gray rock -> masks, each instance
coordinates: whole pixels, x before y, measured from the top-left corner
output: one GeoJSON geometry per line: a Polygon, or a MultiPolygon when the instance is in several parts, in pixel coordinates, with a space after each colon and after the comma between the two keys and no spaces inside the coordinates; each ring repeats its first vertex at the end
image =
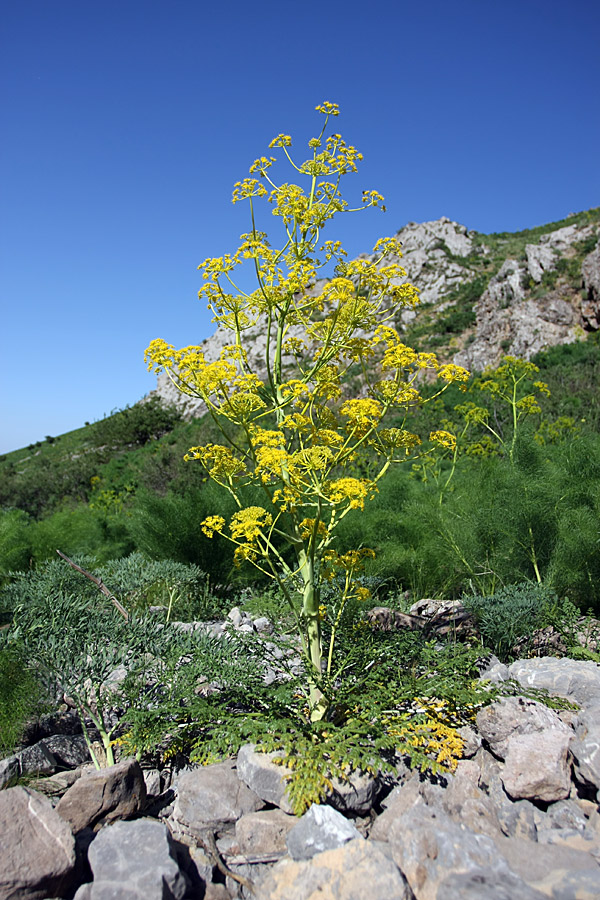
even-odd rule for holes
{"type": "Polygon", "coordinates": [[[76,900],[114,900],[119,897],[128,900],[182,900],[188,888],[188,881],[178,864],[172,839],[166,825],[148,818],[130,822],[121,821],[102,829],[89,847],[88,857],[94,878],[91,885],[87,885],[76,894],[76,900]]]}
{"type": "Polygon", "coordinates": [[[343,780],[336,778],[332,779],[332,791],[327,797],[327,803],[334,808],[342,812],[359,816],[368,814],[376,802],[382,788],[381,780],[368,773],[364,773],[354,770],[348,774],[347,778],[343,780]]]}
{"type": "Polygon", "coordinates": [[[318,897],[324,900],[404,900],[412,900],[412,896],[404,878],[394,863],[373,843],[361,840],[352,840],[341,847],[318,854],[309,861],[282,860],[257,884],[256,895],[261,900],[313,900],[318,897]]]}
{"type": "Polygon", "coordinates": [[[501,825],[493,802],[489,796],[477,786],[477,782],[459,772],[449,779],[448,784],[441,797],[442,807],[451,817],[457,823],[465,826],[478,834],[485,834],[494,837],[502,833],[501,825]]]}
{"type": "Polygon", "coordinates": [[[242,624],[244,620],[242,613],[238,607],[234,607],[228,614],[227,618],[229,619],[235,628],[239,628],[242,624]]]}
{"type": "Polygon", "coordinates": [[[48,796],[62,796],[66,791],[82,774],[82,769],[68,770],[45,778],[35,779],[30,782],[29,786],[35,790],[48,796]]]}
{"type": "Polygon", "coordinates": [[[355,827],[340,813],[329,806],[313,804],[292,829],[288,833],[286,839],[286,846],[291,857],[295,860],[307,860],[324,851],[336,848],[353,839],[363,839],[355,827]]]}
{"type": "Polygon", "coordinates": [[[546,706],[536,701],[521,697],[508,697],[481,709],[477,715],[477,725],[479,733],[488,744],[495,755],[503,759],[507,755],[509,740],[517,735],[532,734],[554,730],[571,738],[573,734],[572,730],[564,724],[556,713],[546,706]]]}
{"type": "Polygon", "coordinates": [[[510,837],[515,837],[534,842],[537,840],[537,831],[536,818],[537,808],[528,800],[524,799],[515,801],[511,801],[504,790],[501,779],[498,775],[493,781],[488,794],[494,805],[495,812],[503,834],[510,837]]]}
{"type": "Polygon", "coordinates": [[[75,842],[71,830],[66,822],[57,815],[49,800],[26,788],[19,786],[0,792],[0,831],[2,846],[0,873],[0,900],[42,900],[60,893],[68,886],[75,866],[75,842]]]}
{"type": "Polygon", "coordinates": [[[270,620],[266,617],[259,617],[253,620],[253,624],[256,631],[260,633],[272,633],[274,629],[272,624],[270,620]]]}
{"type": "Polygon", "coordinates": [[[43,739],[37,743],[28,747],[16,754],[19,762],[19,767],[22,774],[33,775],[47,775],[54,774],[59,767],[58,761],[52,752],[48,748],[46,743],[47,739],[43,739]]]}
{"type": "Polygon", "coordinates": [[[527,244],[525,248],[527,259],[527,271],[531,278],[537,283],[541,282],[544,273],[552,270],[556,264],[556,258],[554,253],[550,246],[542,244],[535,245],[527,244]]]}
{"type": "Polygon", "coordinates": [[[141,769],[136,760],[126,759],[113,766],[86,773],[71,786],[60,800],[56,808],[59,815],[69,823],[75,833],[89,826],[92,827],[118,819],[131,817],[142,810],[146,801],[146,789],[141,769]]]}
{"type": "Polygon", "coordinates": [[[275,752],[271,753],[263,753],[256,751],[254,745],[249,744],[241,747],[237,759],[237,769],[239,777],[252,791],[265,801],[279,807],[286,813],[292,813],[293,809],[286,792],[286,777],[292,774],[286,767],[277,765],[271,761],[279,755],[275,752]]]}
{"type": "Polygon", "coordinates": [[[375,820],[370,831],[369,839],[385,842],[389,840],[390,829],[398,817],[410,813],[416,808],[422,806],[429,806],[441,809],[443,800],[444,792],[441,787],[432,785],[425,781],[421,782],[416,772],[406,783],[397,786],[385,799],[385,809],[375,820]]]}
{"type": "Polygon", "coordinates": [[[20,771],[19,761],[17,757],[13,755],[4,759],[0,760],[0,790],[4,789],[19,777],[20,771]]]}
{"type": "Polygon", "coordinates": [[[475,756],[481,746],[482,740],[480,735],[472,728],[468,725],[465,725],[458,728],[458,733],[464,742],[462,753],[464,759],[469,759],[475,756]]]}
{"type": "Polygon", "coordinates": [[[598,244],[594,250],[586,256],[582,264],[582,282],[586,297],[582,305],[582,318],[587,327],[595,330],[600,328],[600,244],[598,244]]]}
{"type": "Polygon", "coordinates": [[[261,809],[264,805],[260,797],[238,778],[235,764],[230,761],[183,772],[179,777],[177,785],[178,793],[173,812],[173,819],[186,827],[190,832],[200,834],[208,828],[215,830],[229,823],[233,823],[246,814],[261,809]]]}
{"type": "Polygon", "coordinates": [[[477,834],[453,821],[443,810],[430,808],[421,805],[396,818],[391,825],[389,832],[389,841],[394,860],[404,875],[418,900],[436,900],[445,896],[440,886],[449,874],[466,874],[472,879],[493,877],[499,881],[516,877],[506,861],[499,853],[495,841],[487,835],[477,834]]]}
{"type": "Polygon", "coordinates": [[[296,826],[299,820],[277,808],[245,814],[237,821],[235,827],[235,836],[240,854],[248,857],[275,856],[286,853],[286,836],[290,830],[296,826]]]}
{"type": "Polygon", "coordinates": [[[563,799],[569,795],[571,784],[571,768],[568,759],[568,752],[571,736],[568,732],[553,728],[539,732],[513,735],[509,738],[504,769],[501,776],[506,791],[511,797],[550,802],[563,799]]]}
{"type": "Polygon", "coordinates": [[[571,749],[575,762],[575,770],[578,778],[595,787],[597,799],[600,803],[600,704],[581,711],[579,716],[575,737],[571,745],[571,749]]]}
{"type": "Polygon", "coordinates": [[[451,874],[440,883],[438,896],[444,900],[484,900],[517,900],[545,900],[547,895],[536,890],[525,883],[520,877],[509,871],[500,873],[484,868],[479,868],[475,872],[455,873],[451,874]]]}
{"type": "Polygon", "coordinates": [[[550,694],[562,697],[583,707],[600,705],[600,665],[590,661],[579,661],[566,658],[543,657],[515,661],[509,668],[509,676],[524,686],[547,690],[550,694]]]}
{"type": "Polygon", "coordinates": [[[506,861],[514,873],[518,875],[529,885],[547,896],[561,900],[565,898],[580,900],[597,900],[600,886],[600,866],[590,854],[581,850],[555,844],[531,844],[515,838],[502,837],[496,840],[498,852],[506,861]]]}
{"type": "Polygon", "coordinates": [[[159,769],[143,769],[143,776],[146,788],[147,797],[157,797],[161,792],[161,775],[159,769]]]}

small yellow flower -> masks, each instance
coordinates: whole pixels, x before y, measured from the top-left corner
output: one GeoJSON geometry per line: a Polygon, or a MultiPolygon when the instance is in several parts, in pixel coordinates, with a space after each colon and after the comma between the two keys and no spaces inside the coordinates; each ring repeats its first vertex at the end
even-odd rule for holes
{"type": "Polygon", "coordinates": [[[454,451],[456,447],[456,437],[447,431],[438,430],[430,433],[429,437],[430,441],[438,444],[442,447],[454,451]]]}

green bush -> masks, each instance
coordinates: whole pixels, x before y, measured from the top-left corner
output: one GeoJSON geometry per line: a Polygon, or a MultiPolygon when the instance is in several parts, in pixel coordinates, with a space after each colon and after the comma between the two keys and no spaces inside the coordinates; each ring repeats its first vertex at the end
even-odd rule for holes
{"type": "MultiPolygon", "coordinates": [[[[555,592],[543,584],[522,583],[509,585],[500,589],[490,596],[480,595],[467,595],[462,598],[463,605],[473,613],[485,645],[494,652],[501,661],[508,662],[515,658],[512,650],[518,642],[532,637],[535,631],[559,620],[559,602],[555,592]]],[[[526,655],[527,645],[519,644],[518,656],[526,655]]]]}
{"type": "MultiPolygon", "coordinates": [[[[151,560],[136,552],[125,558],[112,561],[97,567],[92,557],[75,556],[74,562],[101,579],[107,587],[129,611],[138,614],[144,613],[150,605],[170,607],[170,619],[207,620],[221,617],[224,612],[225,601],[214,596],[209,589],[208,577],[199,567],[168,560],[151,560]]],[[[100,596],[97,586],[88,578],[75,570],[65,560],[58,559],[38,565],[35,569],[22,573],[14,573],[11,582],[0,588],[0,608],[4,608],[6,621],[13,617],[15,610],[28,603],[33,606],[45,603],[47,599],[74,596],[81,601],[111,606],[110,601],[100,596]]]]}
{"type": "Polygon", "coordinates": [[[0,649],[0,758],[11,754],[19,744],[24,728],[28,721],[50,708],[44,698],[43,689],[28,665],[22,648],[17,644],[8,645],[4,642],[0,649]]]}
{"type": "Polygon", "coordinates": [[[0,580],[11,571],[27,568],[33,554],[31,540],[31,532],[29,516],[21,510],[15,509],[0,510],[0,580]]]}

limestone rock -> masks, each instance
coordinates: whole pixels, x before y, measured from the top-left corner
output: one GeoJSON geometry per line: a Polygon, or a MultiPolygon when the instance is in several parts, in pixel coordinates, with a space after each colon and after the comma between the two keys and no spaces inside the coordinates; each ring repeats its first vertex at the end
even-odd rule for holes
{"type": "Polygon", "coordinates": [[[200,833],[208,828],[215,830],[229,823],[233,823],[247,813],[255,812],[265,806],[260,797],[239,779],[234,762],[230,761],[187,771],[180,775],[177,786],[178,793],[173,812],[173,819],[183,825],[193,833],[200,833]]]}
{"type": "Polygon", "coordinates": [[[367,815],[374,805],[381,791],[382,783],[380,779],[368,773],[359,772],[355,770],[349,773],[345,779],[333,778],[331,783],[333,790],[328,794],[326,802],[335,809],[346,814],[359,815],[367,815]]]}
{"type": "Polygon", "coordinates": [[[552,249],[547,245],[541,243],[537,245],[527,244],[525,248],[527,259],[527,271],[531,278],[537,283],[541,283],[544,272],[552,271],[556,263],[556,258],[552,249]]]}
{"type": "Polygon", "coordinates": [[[294,860],[303,860],[310,859],[318,853],[336,848],[353,839],[363,839],[355,827],[340,813],[329,806],[313,804],[292,829],[288,833],[286,839],[286,845],[290,855],[294,860]]]}
{"type": "Polygon", "coordinates": [[[20,776],[20,769],[18,757],[13,755],[4,759],[0,760],[0,791],[8,785],[15,781],[20,776]]]}
{"type": "Polygon", "coordinates": [[[445,896],[441,885],[449,874],[466,875],[473,881],[493,878],[498,883],[507,880],[515,886],[514,896],[520,896],[520,890],[519,879],[499,853],[495,841],[487,835],[477,834],[467,828],[456,823],[442,810],[419,806],[408,813],[398,816],[391,825],[389,837],[393,858],[405,877],[418,900],[436,900],[445,896]]]}
{"type": "Polygon", "coordinates": [[[586,297],[582,304],[582,318],[589,329],[597,330],[600,326],[600,244],[598,244],[594,250],[584,259],[582,266],[582,282],[586,297]]]}
{"type": "Polygon", "coordinates": [[[575,738],[572,743],[571,748],[575,761],[576,773],[580,779],[594,786],[597,792],[597,798],[600,803],[600,703],[582,711],[579,715],[575,738]]]}
{"type": "Polygon", "coordinates": [[[56,813],[49,800],[26,788],[19,786],[0,792],[0,825],[1,845],[0,868],[0,900],[43,900],[61,892],[67,886],[75,866],[75,842],[69,825],[56,813]]]}
{"type": "Polygon", "coordinates": [[[293,809],[286,793],[286,775],[292,774],[285,767],[276,765],[272,760],[278,756],[277,752],[269,753],[263,753],[256,751],[254,745],[249,744],[241,747],[237,759],[238,774],[241,780],[264,801],[280,807],[285,813],[292,813],[293,809]]]}
{"type": "Polygon", "coordinates": [[[536,843],[532,845],[515,838],[502,837],[496,841],[498,852],[515,874],[520,876],[529,886],[552,898],[576,898],[576,900],[597,900],[600,886],[600,867],[591,855],[582,851],[563,846],[536,843]]]}
{"type": "Polygon", "coordinates": [[[298,823],[297,819],[276,808],[246,814],[237,821],[235,827],[235,835],[240,854],[249,857],[277,855],[286,853],[286,835],[298,823]]]}
{"type": "Polygon", "coordinates": [[[594,662],[565,659],[558,659],[554,657],[543,657],[515,661],[509,668],[509,676],[524,686],[547,690],[552,695],[557,695],[584,707],[596,705],[600,705],[600,666],[594,662]]]}
{"type": "Polygon", "coordinates": [[[509,739],[504,770],[501,777],[506,791],[511,797],[550,802],[568,797],[571,785],[570,766],[567,758],[571,736],[568,732],[553,728],[538,732],[512,735],[509,739]]]}
{"type": "Polygon", "coordinates": [[[371,900],[411,900],[411,895],[405,880],[394,863],[373,843],[354,839],[341,847],[321,853],[309,861],[282,860],[257,884],[257,896],[262,900],[350,900],[365,898],[371,900]]]}
{"type": "Polygon", "coordinates": [[[165,824],[149,819],[140,819],[128,822],[121,821],[102,829],[89,847],[88,858],[94,878],[92,883],[81,887],[75,896],[77,900],[112,900],[118,896],[132,900],[181,900],[186,894],[188,883],[178,864],[172,839],[165,824]]]}
{"type": "Polygon", "coordinates": [[[510,871],[499,873],[491,869],[481,868],[473,872],[453,873],[443,880],[440,885],[438,896],[444,900],[483,900],[513,900],[544,900],[548,896],[524,883],[522,879],[510,871]]]}
{"type": "Polygon", "coordinates": [[[425,781],[420,781],[418,774],[414,774],[406,783],[396,786],[384,801],[385,809],[376,819],[371,828],[369,839],[385,842],[389,840],[390,829],[397,818],[402,815],[409,814],[417,807],[430,805],[429,806],[441,808],[444,793],[441,787],[431,785],[425,781]]]}
{"type": "Polygon", "coordinates": [[[105,823],[135,815],[143,809],[146,799],[146,789],[142,771],[136,760],[126,759],[113,766],[87,773],[77,780],[67,791],[58,803],[56,810],[71,826],[75,833],[89,826],[93,827],[101,823],[105,823]]]}
{"type": "Polygon", "coordinates": [[[565,725],[554,711],[541,703],[521,697],[508,697],[480,710],[477,715],[477,725],[480,735],[488,744],[495,755],[504,759],[507,753],[509,740],[514,736],[556,730],[571,737],[573,731],[565,725]]]}

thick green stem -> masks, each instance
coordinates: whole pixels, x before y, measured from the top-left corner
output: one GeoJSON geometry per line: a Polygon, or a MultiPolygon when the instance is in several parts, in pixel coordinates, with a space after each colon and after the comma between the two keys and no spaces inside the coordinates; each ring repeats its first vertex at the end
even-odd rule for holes
{"type": "Polygon", "coordinates": [[[311,720],[318,721],[323,718],[326,711],[325,698],[318,685],[321,674],[322,648],[319,615],[319,605],[318,592],[315,582],[315,573],[314,560],[307,555],[303,548],[299,556],[299,569],[303,583],[303,595],[302,612],[305,625],[305,651],[309,668],[309,700],[311,720]]]}

